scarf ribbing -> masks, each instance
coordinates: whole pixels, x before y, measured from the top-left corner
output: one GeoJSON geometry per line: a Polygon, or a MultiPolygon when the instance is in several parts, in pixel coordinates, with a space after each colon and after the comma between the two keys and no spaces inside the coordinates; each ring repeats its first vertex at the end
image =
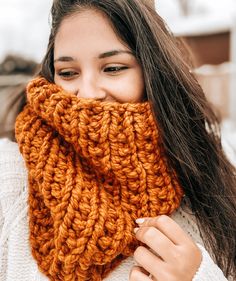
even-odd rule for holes
{"type": "Polygon", "coordinates": [[[134,220],[139,217],[156,216],[162,214],[170,214],[179,206],[183,193],[174,171],[168,166],[158,129],[153,117],[149,102],[123,104],[80,99],[64,91],[60,87],[41,78],[37,78],[30,82],[27,88],[27,104],[18,117],[16,123],[16,138],[28,169],[29,191],[29,197],[30,243],[33,255],[42,271],[52,280],[101,280],[116,266],[125,258],[131,255],[137,245],[133,232],[135,225],[134,220]]]}

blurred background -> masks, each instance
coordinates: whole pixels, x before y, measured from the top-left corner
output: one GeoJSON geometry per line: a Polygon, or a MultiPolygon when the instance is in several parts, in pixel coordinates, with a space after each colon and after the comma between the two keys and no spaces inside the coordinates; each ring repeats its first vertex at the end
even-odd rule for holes
{"type": "MultiPolygon", "coordinates": [[[[226,147],[232,162],[236,163],[236,0],[155,0],[155,8],[165,21],[169,27],[170,31],[177,37],[183,40],[189,50],[193,64],[193,71],[203,88],[208,99],[221,120],[223,143],[226,147]]],[[[14,122],[7,109],[13,104],[20,86],[24,85],[32,76],[35,72],[45,52],[50,28],[50,19],[49,14],[52,0],[0,0],[0,104],[1,108],[0,113],[0,120],[5,120],[0,122],[0,137],[9,137],[7,132],[11,130],[14,122]]]]}

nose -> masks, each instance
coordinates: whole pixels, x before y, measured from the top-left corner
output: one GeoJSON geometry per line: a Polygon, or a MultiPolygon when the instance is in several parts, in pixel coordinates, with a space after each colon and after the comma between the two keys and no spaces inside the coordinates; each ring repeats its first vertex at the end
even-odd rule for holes
{"type": "Polygon", "coordinates": [[[107,96],[107,94],[105,88],[103,87],[99,78],[94,76],[89,76],[91,77],[81,77],[80,81],[78,83],[77,92],[76,94],[78,98],[94,99],[99,100],[105,100],[107,96]]]}

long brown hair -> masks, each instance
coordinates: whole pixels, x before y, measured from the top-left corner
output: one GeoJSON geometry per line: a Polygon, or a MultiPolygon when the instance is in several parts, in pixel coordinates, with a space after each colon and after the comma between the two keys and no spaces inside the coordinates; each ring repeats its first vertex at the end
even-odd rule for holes
{"type": "Polygon", "coordinates": [[[230,274],[235,277],[236,229],[236,205],[235,194],[236,184],[235,169],[226,158],[222,149],[219,131],[219,125],[216,117],[208,104],[201,88],[196,80],[189,70],[189,66],[183,61],[183,56],[175,39],[171,34],[163,21],[149,4],[141,0],[121,0],[117,1],[111,0],[54,0],[52,8],[52,27],[47,52],[42,63],[40,74],[50,81],[54,81],[54,67],[53,63],[54,41],[62,20],[74,13],[78,12],[82,9],[95,9],[104,13],[109,19],[115,31],[124,43],[126,43],[135,55],[143,69],[147,99],[151,102],[158,125],[161,130],[164,144],[171,165],[176,170],[181,184],[189,201],[190,207],[195,215],[206,247],[211,250],[217,263],[222,269],[227,277],[230,274]]]}

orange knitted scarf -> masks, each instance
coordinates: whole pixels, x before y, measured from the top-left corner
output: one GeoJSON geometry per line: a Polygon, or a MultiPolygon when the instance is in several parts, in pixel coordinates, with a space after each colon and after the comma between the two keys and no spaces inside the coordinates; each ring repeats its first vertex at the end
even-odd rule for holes
{"type": "Polygon", "coordinates": [[[29,197],[30,241],[33,255],[42,271],[52,280],[102,280],[122,260],[132,254],[137,244],[133,231],[136,218],[141,217],[156,216],[160,214],[170,214],[179,206],[183,193],[175,174],[172,169],[168,167],[159,133],[155,123],[149,103],[127,103],[123,104],[81,99],[64,91],[56,85],[48,82],[43,78],[37,78],[30,82],[27,88],[27,95],[28,103],[18,117],[16,123],[16,138],[28,169],[29,185],[29,197]]]}

